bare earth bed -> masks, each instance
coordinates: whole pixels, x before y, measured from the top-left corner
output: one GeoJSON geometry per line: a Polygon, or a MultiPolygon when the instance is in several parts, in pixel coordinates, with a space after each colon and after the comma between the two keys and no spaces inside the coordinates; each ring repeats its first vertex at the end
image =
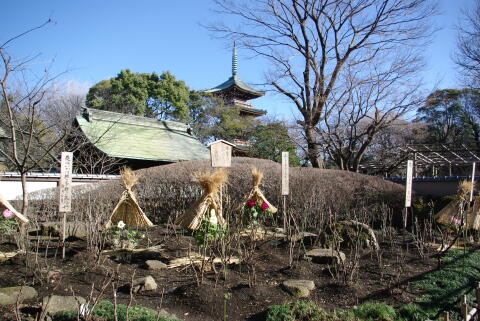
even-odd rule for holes
{"type": "MultiPolygon", "coordinates": [[[[372,251],[364,251],[361,257],[358,274],[348,286],[339,277],[333,278],[335,268],[329,265],[310,262],[302,258],[305,251],[313,247],[306,244],[295,248],[293,268],[289,266],[288,243],[277,237],[258,241],[255,255],[255,281],[252,286],[251,267],[244,264],[230,265],[224,281],[222,266],[217,266],[215,271],[206,272],[202,283],[199,269],[189,265],[170,269],[148,270],[145,266],[145,260],[159,260],[166,263],[173,258],[186,256],[190,252],[199,251],[192,236],[160,226],[147,229],[147,237],[139,244],[140,248],[156,246],[154,250],[124,254],[112,252],[103,253],[96,264],[93,256],[87,254],[85,239],[76,239],[68,242],[67,259],[61,260],[61,249],[57,249],[55,241],[41,241],[38,254],[18,255],[0,264],[0,287],[23,285],[33,286],[40,294],[36,300],[24,302],[23,312],[35,314],[43,297],[52,294],[89,296],[94,284],[94,296],[98,294],[106,280],[115,281],[114,287],[119,289],[118,302],[128,304],[130,297],[125,286],[133,278],[152,275],[158,285],[158,290],[134,294],[133,304],[158,309],[162,308],[180,319],[188,321],[223,320],[225,300],[228,308],[229,320],[263,320],[262,313],[268,306],[295,299],[280,286],[282,282],[289,279],[313,280],[316,286],[309,298],[321,307],[328,309],[347,308],[366,301],[381,301],[397,306],[412,302],[418,294],[408,283],[416,277],[436,267],[436,262],[428,258],[422,259],[407,238],[397,235],[390,237],[397,242],[382,243],[379,255],[372,251]],[[229,298],[225,299],[227,293],[231,294],[229,298]]],[[[0,306],[0,315],[4,316],[1,320],[14,320],[13,306],[0,306]]],[[[112,285],[108,285],[101,299],[113,301],[112,285]]],[[[0,252],[8,252],[16,249],[12,244],[4,243],[0,245],[0,252]]]]}

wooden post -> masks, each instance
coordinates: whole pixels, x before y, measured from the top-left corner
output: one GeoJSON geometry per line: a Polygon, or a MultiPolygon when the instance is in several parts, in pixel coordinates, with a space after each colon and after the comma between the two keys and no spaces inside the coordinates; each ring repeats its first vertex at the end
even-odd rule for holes
{"type": "Polygon", "coordinates": [[[61,159],[61,170],[60,174],[59,195],[59,213],[63,213],[62,236],[62,258],[65,259],[65,250],[66,228],[66,214],[71,211],[72,175],[72,169],[73,153],[69,152],[62,152],[61,159]]]}
{"type": "Polygon", "coordinates": [[[479,310],[480,312],[480,282],[478,282],[477,285],[475,293],[476,295],[476,304],[477,310],[479,310]]]}
{"type": "MultiPolygon", "coordinates": [[[[210,149],[211,162],[211,166],[214,168],[224,167],[225,168],[231,167],[232,150],[234,145],[228,142],[221,140],[213,142],[209,145],[210,149]]],[[[223,215],[223,184],[221,184],[220,189],[219,198],[220,196],[220,214],[223,215]]]]}
{"type": "Polygon", "coordinates": [[[476,164],[477,163],[473,162],[472,169],[471,187],[470,196],[470,201],[471,203],[473,199],[473,195],[475,180],[475,168],[476,164]]]}
{"type": "Polygon", "coordinates": [[[281,182],[282,184],[281,189],[281,193],[283,200],[283,220],[284,232],[286,232],[287,211],[286,206],[286,199],[289,194],[289,152],[282,152],[281,182]]]}
{"type": "Polygon", "coordinates": [[[407,226],[407,214],[408,214],[407,210],[411,205],[412,184],[413,176],[413,161],[408,159],[407,164],[407,169],[405,191],[405,208],[403,221],[405,229],[407,226]]]}
{"type": "Polygon", "coordinates": [[[461,297],[461,301],[460,308],[461,314],[463,318],[463,320],[468,321],[468,314],[469,314],[467,302],[467,297],[466,295],[462,295],[461,297]]]}
{"type": "Polygon", "coordinates": [[[444,321],[450,321],[450,314],[447,310],[444,314],[444,321]]]}

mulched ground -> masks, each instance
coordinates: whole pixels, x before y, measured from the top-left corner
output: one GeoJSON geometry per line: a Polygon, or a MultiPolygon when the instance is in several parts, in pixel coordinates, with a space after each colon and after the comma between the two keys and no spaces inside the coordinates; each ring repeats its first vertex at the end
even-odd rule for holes
{"type": "MultiPolygon", "coordinates": [[[[223,320],[225,302],[230,320],[263,320],[262,313],[268,306],[294,299],[279,286],[285,279],[302,279],[313,280],[317,286],[309,298],[325,309],[347,308],[366,301],[382,301],[397,306],[412,302],[418,294],[408,283],[421,274],[436,268],[436,262],[428,257],[422,259],[411,242],[399,235],[392,237],[392,241],[382,243],[379,254],[365,250],[360,258],[358,271],[347,286],[341,277],[333,278],[334,268],[328,265],[313,263],[300,258],[309,246],[296,248],[294,254],[295,260],[293,266],[289,266],[288,244],[278,239],[258,241],[254,258],[255,282],[252,282],[252,266],[244,264],[229,266],[225,281],[221,266],[216,267],[217,273],[211,271],[204,274],[203,281],[199,270],[190,266],[154,271],[147,270],[144,266],[145,259],[156,259],[166,261],[170,258],[179,257],[196,250],[195,241],[191,236],[183,235],[177,231],[160,226],[149,229],[140,247],[160,245],[162,250],[129,255],[102,254],[97,263],[94,257],[86,252],[86,240],[79,239],[71,240],[68,244],[66,260],[61,260],[61,250],[54,241],[41,241],[37,250],[27,256],[19,255],[0,264],[0,287],[27,285],[35,287],[39,293],[38,301],[26,302],[29,306],[37,307],[42,297],[52,294],[89,296],[92,290],[97,296],[106,280],[115,280],[114,288],[120,288],[129,283],[132,277],[153,276],[159,286],[157,291],[135,294],[133,304],[157,309],[162,308],[186,321],[223,320]],[[48,277],[48,271],[60,271],[52,274],[48,277]]],[[[5,320],[13,319],[13,307],[0,307],[0,316],[5,320]]],[[[111,284],[103,290],[102,299],[113,300],[113,288],[111,284]]],[[[127,290],[118,294],[118,303],[128,303],[130,297],[127,290]]],[[[16,249],[12,243],[2,243],[0,251],[7,252],[16,249]]]]}

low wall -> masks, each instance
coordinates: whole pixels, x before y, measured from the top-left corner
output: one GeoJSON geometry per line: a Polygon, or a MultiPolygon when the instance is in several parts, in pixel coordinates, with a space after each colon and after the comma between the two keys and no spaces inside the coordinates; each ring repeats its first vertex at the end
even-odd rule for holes
{"type": "MultiPolygon", "coordinates": [[[[429,195],[434,197],[438,197],[455,194],[457,193],[459,184],[461,181],[466,180],[471,181],[471,177],[465,176],[450,176],[446,177],[419,177],[413,178],[412,186],[412,190],[416,193],[420,195],[429,195]]],[[[402,177],[403,178],[384,178],[387,180],[404,185],[406,178],[402,177]]],[[[480,178],[479,176],[475,176],[475,182],[479,182],[480,178]]]]}
{"type": "MultiPolygon", "coordinates": [[[[8,200],[22,199],[22,191],[21,178],[19,173],[11,172],[7,172],[3,173],[0,173],[0,193],[8,200]]],[[[60,175],[59,173],[27,173],[27,189],[28,193],[34,192],[39,190],[53,188],[58,186],[60,175]]],[[[76,174],[72,174],[72,186],[94,183],[100,181],[120,178],[116,175],[98,175],[76,174]]]]}

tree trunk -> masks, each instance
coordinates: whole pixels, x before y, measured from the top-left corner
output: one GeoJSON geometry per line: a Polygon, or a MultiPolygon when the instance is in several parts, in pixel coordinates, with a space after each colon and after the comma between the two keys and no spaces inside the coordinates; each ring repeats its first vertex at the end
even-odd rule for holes
{"type": "Polygon", "coordinates": [[[27,174],[26,172],[22,172],[21,174],[22,192],[23,195],[22,196],[23,203],[22,204],[22,214],[25,216],[27,216],[28,206],[28,201],[27,182],[27,174]]]}
{"type": "Polygon", "coordinates": [[[305,127],[305,131],[307,144],[308,152],[307,150],[307,155],[308,159],[311,163],[314,168],[318,168],[320,167],[319,156],[319,151],[315,136],[315,130],[311,127],[305,127]]]}

